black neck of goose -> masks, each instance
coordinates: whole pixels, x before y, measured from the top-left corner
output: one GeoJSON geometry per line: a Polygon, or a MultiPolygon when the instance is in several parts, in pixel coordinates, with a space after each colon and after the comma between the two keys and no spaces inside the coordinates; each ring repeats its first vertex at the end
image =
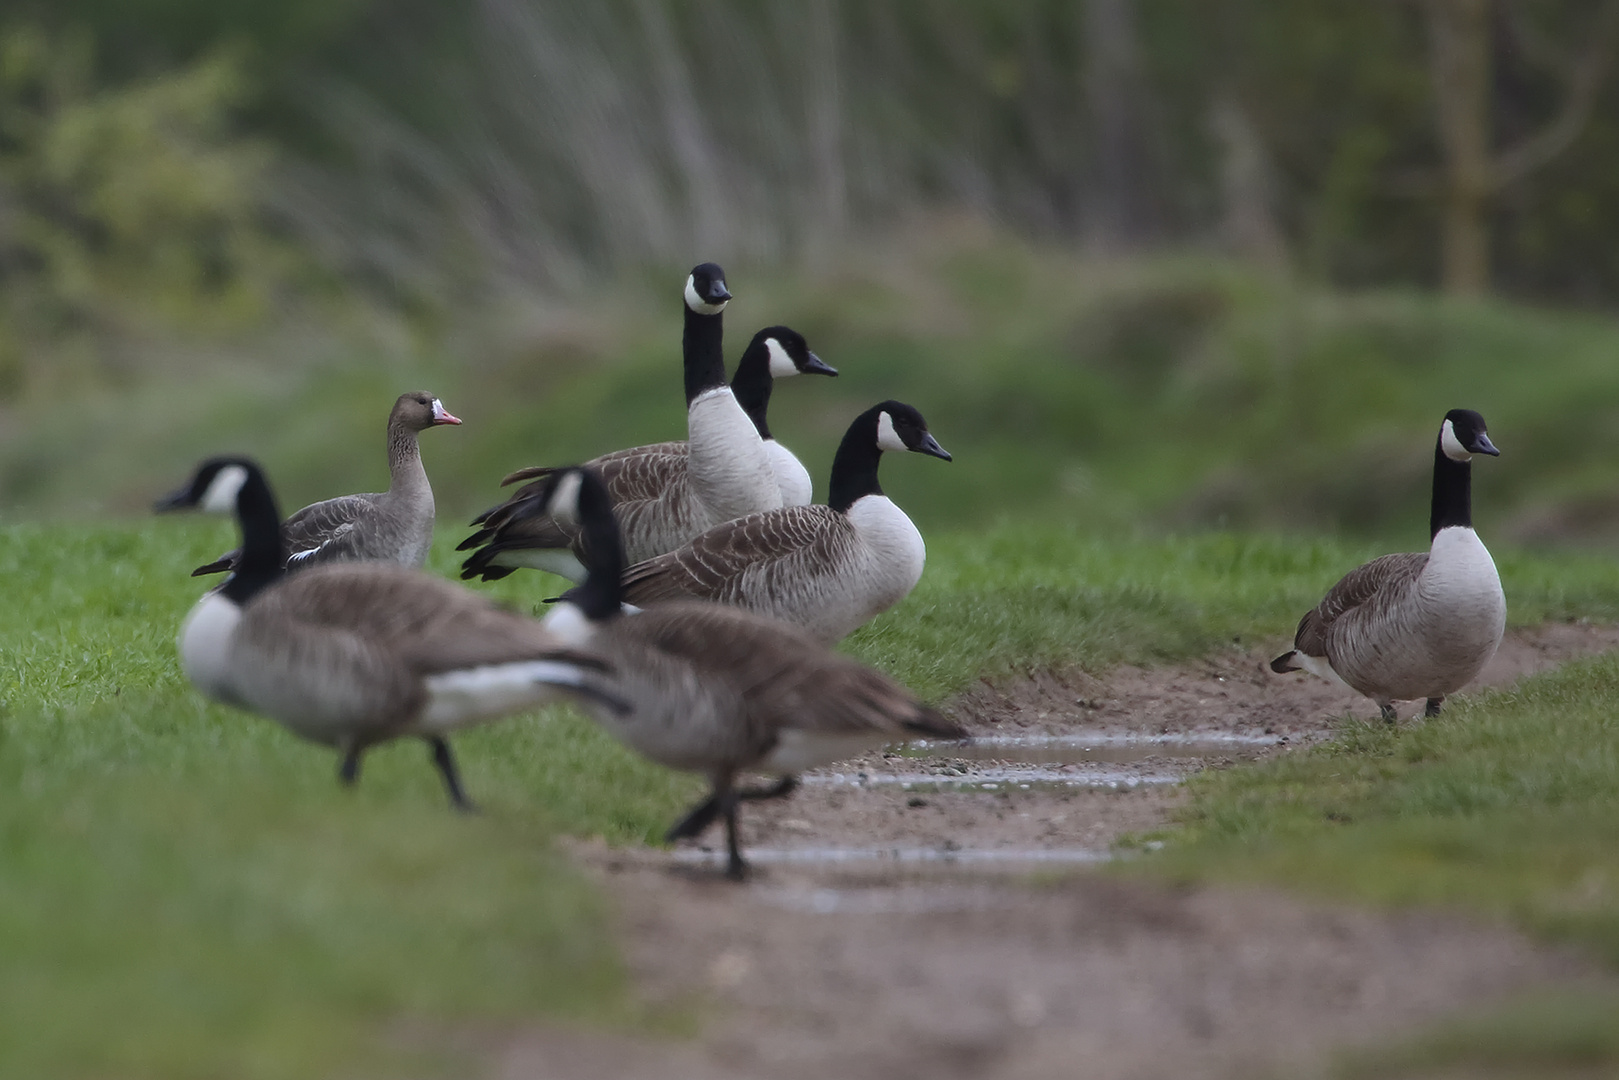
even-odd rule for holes
{"type": "Polygon", "coordinates": [[[261,472],[252,468],[237,495],[236,515],[242,535],[241,553],[233,572],[221,590],[226,597],[240,606],[263,589],[281,579],[285,572],[286,552],[281,530],[281,520],[274,495],[261,472]]]}
{"type": "Polygon", "coordinates": [[[1472,527],[1470,493],[1471,463],[1454,461],[1445,452],[1441,443],[1436,449],[1429,536],[1435,537],[1441,529],[1454,526],[1472,527]]]}
{"type": "Polygon", "coordinates": [[[856,418],[847,431],[834,457],[829,486],[828,504],[834,511],[845,512],[859,499],[867,495],[882,495],[878,479],[878,468],[883,451],[877,445],[877,424],[881,407],[875,407],[856,418]]]}
{"type": "Polygon", "coordinates": [[[755,426],[760,438],[768,440],[772,437],[768,428],[766,415],[774,381],[770,371],[770,358],[768,348],[762,342],[754,341],[743,355],[731,384],[733,395],[755,426]]]}
{"type": "Polygon", "coordinates": [[[688,406],[703,392],[725,385],[723,350],[723,311],[708,316],[697,312],[684,304],[685,316],[683,340],[684,382],[688,406]]]}
{"type": "Polygon", "coordinates": [[[622,613],[622,576],[626,563],[620,530],[613,513],[610,498],[600,480],[587,475],[582,483],[578,498],[578,510],[583,537],[587,576],[584,582],[569,592],[568,597],[591,621],[601,621],[617,617],[622,613]]]}

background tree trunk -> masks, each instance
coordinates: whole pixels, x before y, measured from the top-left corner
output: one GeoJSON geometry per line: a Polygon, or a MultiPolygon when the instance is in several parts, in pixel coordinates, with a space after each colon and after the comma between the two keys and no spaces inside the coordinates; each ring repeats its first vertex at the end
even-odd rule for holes
{"type": "Polygon", "coordinates": [[[1438,134],[1444,157],[1442,199],[1442,286],[1452,295],[1477,296],[1487,292],[1490,279],[1488,205],[1492,189],[1490,110],[1490,0],[1426,0],[1438,134]]]}

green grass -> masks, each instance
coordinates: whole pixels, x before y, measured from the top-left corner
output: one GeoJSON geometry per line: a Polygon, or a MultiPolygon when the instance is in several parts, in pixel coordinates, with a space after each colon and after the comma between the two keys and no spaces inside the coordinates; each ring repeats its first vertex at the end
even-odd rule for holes
{"type": "MultiPolygon", "coordinates": [[[[337,788],[334,757],[267,722],[204,702],[179,676],[172,636],[201,587],[186,572],[234,541],[228,523],[191,518],[82,526],[17,525],[0,530],[0,586],[9,608],[0,632],[0,1075],[274,1078],[430,1070],[457,1028],[554,1014],[611,1022],[627,1009],[600,898],[552,850],[556,834],[600,835],[617,844],[653,841],[701,783],[645,764],[570,710],[555,709],[466,733],[455,741],[470,790],[487,811],[475,820],[452,815],[420,745],[398,744],[371,753],[357,791],[337,788]]],[[[1170,537],[1075,538],[1063,527],[1003,524],[981,532],[934,536],[924,582],[903,606],[858,634],[847,647],[937,699],[981,677],[1043,667],[1175,660],[1239,642],[1284,642],[1296,616],[1339,572],[1371,553],[1363,545],[1217,534],[1170,537]]],[[[1501,561],[1516,621],[1572,617],[1619,618],[1619,570],[1597,558],[1505,556],[1501,561]]],[[[556,580],[525,572],[487,590],[524,608],[555,592],[556,580]]],[[[459,530],[442,529],[431,568],[451,573],[459,530]]]]}
{"type": "MultiPolygon", "coordinates": [[[[851,255],[820,276],[734,264],[726,352],[733,362],[757,327],[789,323],[842,375],[784,382],[772,400],[772,427],[800,455],[823,493],[833,450],[853,415],[891,396],[918,406],[955,462],[908,457],[884,462],[884,485],[928,533],[986,525],[1005,512],[1101,527],[1277,527],[1412,542],[1424,534],[1434,433],[1446,408],[1480,408],[1504,456],[1480,464],[1475,494],[1481,526],[1489,540],[1612,539],[1619,524],[1612,463],[1619,452],[1619,320],[1498,303],[1460,303],[1402,291],[1334,293],[1203,258],[1096,263],[987,236],[941,241],[935,249],[851,255]]],[[[0,432],[0,509],[56,517],[136,511],[202,455],[235,449],[262,456],[290,507],[338,492],[376,489],[386,482],[381,433],[388,405],[402,389],[433,389],[467,424],[425,434],[422,447],[445,520],[461,520],[496,500],[498,479],[518,465],[576,461],[612,449],[682,435],[677,268],[603,288],[523,324],[500,312],[467,312],[466,325],[366,345],[332,339],[230,359],[211,353],[136,371],[98,393],[12,403],[0,432]]]]}
{"type": "MultiPolygon", "coordinates": [[[[1276,883],[1338,901],[1445,907],[1512,922],[1550,940],[1568,944],[1610,967],[1619,966],[1619,657],[1608,656],[1567,665],[1504,690],[1453,701],[1438,720],[1400,727],[1346,720],[1338,741],[1313,751],[1193,778],[1185,828],[1168,833],[1165,853],[1140,864],[1146,872],[1194,880],[1276,883]]],[[[1619,997],[1569,994],[1553,1006],[1536,997],[1486,1019],[1466,1018],[1395,1048],[1350,1055],[1345,1076],[1584,1076],[1590,1068],[1619,1069],[1619,997]]]]}

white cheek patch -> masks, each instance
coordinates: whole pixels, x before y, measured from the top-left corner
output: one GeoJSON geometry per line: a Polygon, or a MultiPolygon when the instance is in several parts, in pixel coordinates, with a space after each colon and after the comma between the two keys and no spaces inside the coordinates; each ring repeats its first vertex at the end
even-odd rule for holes
{"type": "Polygon", "coordinates": [[[684,292],[686,305],[694,312],[704,315],[714,315],[722,311],[726,305],[727,301],[722,301],[718,303],[707,303],[696,291],[694,275],[689,275],[684,292]]]}
{"type": "Polygon", "coordinates": [[[1441,442],[1442,449],[1449,459],[1460,462],[1467,462],[1471,460],[1472,454],[1460,443],[1455,434],[1451,420],[1446,419],[1442,425],[1441,442]]]}
{"type": "Polygon", "coordinates": [[[198,505],[203,512],[225,514],[231,513],[236,509],[237,497],[248,476],[247,469],[238,465],[231,465],[221,468],[209,485],[198,505]]]}
{"type": "Polygon", "coordinates": [[[549,510],[552,517],[560,522],[571,523],[578,521],[578,498],[582,483],[582,475],[576,471],[565,474],[559,482],[550,502],[549,510]]]}
{"type": "Polygon", "coordinates": [[[800,373],[797,366],[780,342],[774,338],[770,338],[765,342],[769,357],[769,370],[772,377],[778,379],[796,375],[800,373]]]}
{"type": "Polygon", "coordinates": [[[879,414],[878,422],[877,441],[878,448],[887,451],[906,451],[910,449],[896,431],[891,416],[886,410],[879,414]]]}

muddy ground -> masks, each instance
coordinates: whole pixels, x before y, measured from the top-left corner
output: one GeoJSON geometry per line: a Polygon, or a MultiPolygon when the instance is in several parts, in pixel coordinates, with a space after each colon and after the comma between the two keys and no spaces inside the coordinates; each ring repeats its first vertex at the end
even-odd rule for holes
{"type": "MultiPolygon", "coordinates": [[[[811,777],[790,800],[746,806],[743,839],[756,871],[742,887],[717,877],[718,849],[618,850],[582,843],[575,852],[617,904],[626,954],[640,998],[654,1007],[700,1004],[701,1034],[689,1041],[644,1040],[549,1029],[521,1032],[495,1056],[491,1073],[511,1080],[967,1077],[1212,1078],[1315,1074],[1341,1045],[1376,1040],[1539,983],[1605,978],[1575,956],[1532,943],[1512,930],[1438,913],[1370,913],[1301,902],[1272,891],[1176,890],[1085,873],[1120,834],[1166,826],[1179,798],[1174,780],[1196,769],[1279,752],[1328,737],[1343,715],[1376,716],[1369,701],[1316,678],[1270,674],[1263,655],[1234,652],[1190,666],[1159,669],[1119,668],[1104,678],[1051,675],[966,693],[952,711],[981,738],[981,745],[873,755],[811,777]]],[[[1619,628],[1556,624],[1510,634],[1479,684],[1501,685],[1572,658],[1619,647],[1619,628]]]]}

